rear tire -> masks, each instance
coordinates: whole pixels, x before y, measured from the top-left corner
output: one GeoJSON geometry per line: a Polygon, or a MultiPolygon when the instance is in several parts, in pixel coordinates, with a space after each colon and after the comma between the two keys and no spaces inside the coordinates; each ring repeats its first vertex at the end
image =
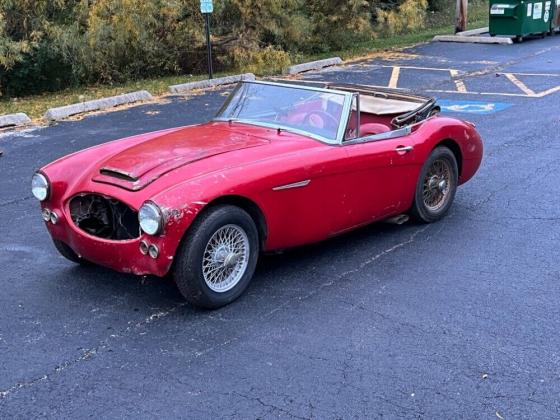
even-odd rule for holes
{"type": "Polygon", "coordinates": [[[451,150],[443,146],[434,149],[423,166],[416,187],[414,203],[410,214],[418,221],[425,223],[432,223],[444,217],[453,203],[458,184],[458,166],[455,156],[451,150]]]}
{"type": "Polygon", "coordinates": [[[173,269],[173,276],[178,289],[188,302],[196,306],[209,309],[219,308],[232,302],[240,296],[247,288],[255,271],[259,253],[259,235],[254,222],[249,214],[240,208],[232,205],[223,205],[211,209],[201,215],[188,230],[178,251],[173,269]]]}
{"type": "Polygon", "coordinates": [[[61,241],[53,239],[54,246],[63,257],[74,263],[82,265],[88,264],[88,262],[76,254],[68,245],[61,241]]]}

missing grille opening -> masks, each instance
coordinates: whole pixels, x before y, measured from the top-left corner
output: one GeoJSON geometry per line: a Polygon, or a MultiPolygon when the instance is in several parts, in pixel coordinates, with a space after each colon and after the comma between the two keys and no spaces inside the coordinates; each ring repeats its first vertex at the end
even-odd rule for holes
{"type": "Polygon", "coordinates": [[[140,236],[140,230],[137,212],[118,200],[94,194],[75,196],[70,203],[70,209],[71,217],[75,225],[88,234],[105,239],[116,240],[124,240],[136,238],[140,236]]]}

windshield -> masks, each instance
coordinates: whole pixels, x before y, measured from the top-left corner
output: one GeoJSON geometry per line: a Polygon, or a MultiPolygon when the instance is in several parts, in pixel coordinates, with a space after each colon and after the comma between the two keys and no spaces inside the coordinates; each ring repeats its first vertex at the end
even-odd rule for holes
{"type": "Polygon", "coordinates": [[[329,143],[337,143],[341,132],[341,125],[346,123],[348,119],[345,107],[348,95],[338,92],[332,92],[320,89],[280,84],[256,83],[245,82],[238,86],[217,116],[218,120],[232,120],[269,127],[284,129],[313,137],[329,143]]]}

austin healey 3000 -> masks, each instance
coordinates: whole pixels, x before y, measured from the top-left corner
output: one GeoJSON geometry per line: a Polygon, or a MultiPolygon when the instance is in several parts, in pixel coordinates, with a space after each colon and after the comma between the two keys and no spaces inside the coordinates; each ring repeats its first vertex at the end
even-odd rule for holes
{"type": "Polygon", "coordinates": [[[399,91],[360,85],[257,82],[242,82],[232,92],[215,118],[206,123],[139,135],[99,145],[62,158],[38,170],[32,178],[32,193],[41,203],[43,219],[58,251],[66,258],[77,263],[90,262],[128,273],[159,276],[172,275],[180,291],[189,302],[202,307],[215,308],[228,304],[241,295],[251,281],[260,253],[316,242],[370,223],[406,214],[423,223],[435,222],[449,212],[458,186],[472,178],[481,163],[483,151],[481,139],[472,123],[440,116],[435,99],[399,91]]]}

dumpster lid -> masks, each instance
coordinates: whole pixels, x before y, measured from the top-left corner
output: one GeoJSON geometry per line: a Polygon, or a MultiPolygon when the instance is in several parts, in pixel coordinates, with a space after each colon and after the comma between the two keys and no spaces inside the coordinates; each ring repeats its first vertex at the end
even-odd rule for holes
{"type": "Polygon", "coordinates": [[[513,4],[493,4],[491,7],[490,11],[490,15],[505,15],[506,10],[512,11],[519,5],[513,4]]]}
{"type": "Polygon", "coordinates": [[[497,9],[513,9],[517,7],[519,5],[515,4],[493,4],[491,8],[491,11],[493,11],[497,9]]]}

